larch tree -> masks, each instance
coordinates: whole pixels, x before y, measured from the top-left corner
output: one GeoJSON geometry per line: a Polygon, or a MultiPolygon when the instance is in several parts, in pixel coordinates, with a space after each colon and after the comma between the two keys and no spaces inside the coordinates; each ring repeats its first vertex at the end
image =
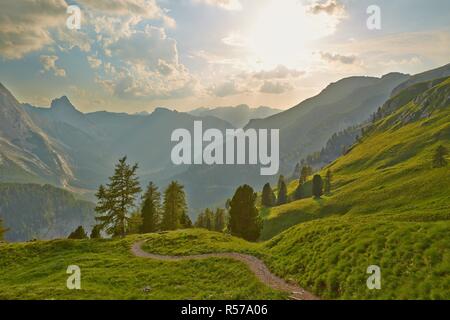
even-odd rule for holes
{"type": "Polygon", "coordinates": [[[173,180],[167,188],[164,193],[163,210],[163,214],[161,226],[162,230],[176,230],[182,227],[182,223],[185,217],[187,210],[186,198],[185,196],[184,187],[177,182],[173,180]]]}
{"type": "Polygon", "coordinates": [[[316,175],[313,177],[312,188],[312,192],[314,197],[316,198],[320,198],[323,194],[323,181],[321,176],[320,175],[316,175]]]}
{"type": "Polygon", "coordinates": [[[158,231],[160,227],[161,219],[161,195],[156,185],[152,182],[150,182],[145,193],[143,197],[143,205],[141,210],[142,222],[142,233],[150,233],[158,231]]]}
{"type": "Polygon", "coordinates": [[[137,164],[130,166],[127,162],[127,157],[123,157],[116,165],[114,175],[109,178],[109,183],[105,186],[101,185],[98,190],[97,194],[98,202],[95,210],[99,216],[95,218],[108,235],[125,237],[129,220],[130,222],[129,212],[137,206],[135,204],[137,195],[142,191],[136,174],[138,168],[137,164]]]}
{"type": "Polygon", "coordinates": [[[436,148],[433,158],[433,167],[436,168],[441,168],[446,166],[447,164],[446,155],[448,154],[448,150],[442,145],[441,145],[436,148]]]}

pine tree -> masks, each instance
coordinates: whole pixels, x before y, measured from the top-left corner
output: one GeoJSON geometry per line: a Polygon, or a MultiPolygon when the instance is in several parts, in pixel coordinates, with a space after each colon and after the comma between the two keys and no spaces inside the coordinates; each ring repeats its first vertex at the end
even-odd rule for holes
{"type": "Polygon", "coordinates": [[[304,198],[303,186],[301,182],[299,180],[299,183],[297,187],[295,192],[294,197],[297,200],[299,200],[304,198]]]}
{"type": "Polygon", "coordinates": [[[218,232],[223,232],[225,228],[226,224],[226,213],[224,209],[217,208],[214,217],[215,221],[214,222],[214,230],[218,232]]]}
{"type": "Polygon", "coordinates": [[[262,205],[265,207],[271,207],[275,205],[276,203],[276,198],[274,193],[271,187],[270,183],[268,183],[264,185],[262,192],[262,205]]]}
{"type": "Polygon", "coordinates": [[[156,185],[152,182],[150,182],[144,195],[143,200],[143,206],[141,211],[141,215],[143,220],[142,233],[150,233],[158,231],[160,226],[161,220],[161,196],[156,185]]]}
{"type": "Polygon", "coordinates": [[[78,228],[69,235],[68,239],[87,239],[88,237],[83,227],[81,226],[78,227],[78,228]]]}
{"type": "Polygon", "coordinates": [[[182,228],[186,229],[190,228],[194,227],[193,226],[192,222],[190,218],[186,212],[183,212],[182,216],[181,217],[181,221],[180,223],[182,228]]]}
{"type": "Polygon", "coordinates": [[[287,195],[287,187],[283,176],[280,176],[279,182],[278,185],[278,191],[277,204],[280,205],[286,204],[288,200],[287,195]]]}
{"type": "Polygon", "coordinates": [[[4,239],[4,234],[6,233],[7,229],[4,229],[3,224],[3,222],[0,218],[0,241],[3,241],[4,239]]]}
{"type": "Polygon", "coordinates": [[[259,238],[262,226],[258,211],[255,204],[257,196],[253,189],[247,185],[243,185],[238,188],[230,203],[229,224],[229,229],[232,235],[240,237],[250,241],[255,241],[259,238]]]}
{"type": "Polygon", "coordinates": [[[206,209],[205,214],[205,226],[204,226],[207,230],[211,230],[210,231],[214,229],[214,214],[211,209],[206,209]]]}
{"type": "Polygon", "coordinates": [[[143,228],[143,219],[141,214],[137,212],[136,212],[132,214],[129,220],[127,228],[127,234],[129,235],[136,234],[140,234],[143,228]]]}
{"type": "Polygon", "coordinates": [[[205,219],[206,221],[205,217],[205,213],[204,211],[199,214],[195,223],[195,227],[198,228],[205,228],[206,224],[205,219]]]}
{"type": "Polygon", "coordinates": [[[95,225],[92,229],[91,231],[90,238],[93,239],[101,239],[101,226],[99,225],[95,225]]]}
{"type": "Polygon", "coordinates": [[[312,190],[313,196],[316,198],[320,198],[323,194],[323,181],[320,175],[316,175],[313,177],[312,190]]]}
{"type": "Polygon", "coordinates": [[[187,210],[186,200],[184,191],[184,187],[174,180],[167,188],[164,193],[163,214],[161,226],[163,230],[176,230],[183,226],[181,224],[183,216],[187,210]]]}
{"type": "Polygon", "coordinates": [[[325,194],[330,194],[331,192],[332,178],[332,174],[331,170],[327,170],[325,179],[324,184],[324,190],[325,194]]]}
{"type": "Polygon", "coordinates": [[[127,157],[123,157],[116,166],[114,175],[109,178],[109,182],[105,188],[102,184],[97,193],[98,202],[95,210],[99,215],[96,219],[102,227],[102,230],[105,230],[108,235],[125,237],[129,219],[128,214],[131,209],[135,208],[136,197],[141,191],[138,179],[136,173],[138,165],[131,166],[126,163],[127,157]]]}
{"type": "Polygon", "coordinates": [[[439,145],[435,151],[433,158],[433,167],[436,168],[441,168],[446,166],[447,164],[446,155],[448,154],[448,150],[442,145],[439,145]]]}
{"type": "Polygon", "coordinates": [[[299,180],[301,185],[305,184],[306,183],[309,176],[309,171],[308,166],[303,166],[301,170],[300,178],[299,180]]]}

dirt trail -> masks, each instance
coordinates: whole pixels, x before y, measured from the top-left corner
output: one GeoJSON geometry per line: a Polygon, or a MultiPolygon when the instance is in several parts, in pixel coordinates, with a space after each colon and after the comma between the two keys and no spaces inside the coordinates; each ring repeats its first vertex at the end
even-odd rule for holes
{"type": "Polygon", "coordinates": [[[239,253],[218,253],[184,256],[169,256],[153,254],[145,252],[142,247],[145,241],[141,241],[133,244],[131,251],[135,256],[139,257],[165,261],[172,261],[195,260],[213,258],[224,258],[233,259],[245,263],[261,282],[274,289],[290,293],[290,298],[294,300],[319,300],[319,298],[296,285],[288,283],[284,280],[271,273],[265,264],[259,259],[253,256],[239,253]]]}

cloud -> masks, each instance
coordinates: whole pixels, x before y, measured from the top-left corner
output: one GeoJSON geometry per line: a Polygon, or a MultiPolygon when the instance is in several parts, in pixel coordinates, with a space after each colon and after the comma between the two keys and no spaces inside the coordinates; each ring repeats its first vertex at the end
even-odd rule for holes
{"type": "Polygon", "coordinates": [[[88,8],[104,15],[129,16],[136,16],[141,18],[139,19],[145,19],[162,20],[167,27],[175,27],[176,23],[174,19],[168,16],[164,10],[157,4],[156,0],[117,0],[113,1],[109,0],[78,0],[79,3],[88,8]]]}
{"type": "Polygon", "coordinates": [[[201,3],[222,8],[222,9],[234,11],[242,10],[242,5],[240,1],[241,0],[193,0],[194,3],[201,3]]]}
{"type": "Polygon", "coordinates": [[[215,96],[221,98],[236,95],[244,92],[244,90],[238,86],[235,80],[230,80],[217,85],[215,85],[209,88],[208,89],[207,91],[211,94],[215,96]]]}
{"type": "Polygon", "coordinates": [[[60,77],[65,77],[66,75],[66,71],[62,68],[60,68],[56,66],[56,62],[59,58],[57,56],[53,55],[52,56],[46,55],[40,55],[40,60],[42,64],[44,69],[42,70],[43,72],[48,71],[53,71],[54,75],[60,77]]]}
{"type": "Polygon", "coordinates": [[[257,72],[253,74],[253,77],[260,80],[277,79],[285,79],[290,77],[295,78],[299,77],[305,74],[305,72],[300,70],[290,69],[283,65],[278,65],[278,66],[271,70],[257,72]]]}
{"type": "Polygon", "coordinates": [[[313,14],[319,14],[324,13],[328,15],[341,16],[345,15],[345,6],[342,4],[337,0],[329,0],[325,2],[317,2],[310,6],[309,11],[313,14]]]}
{"type": "Polygon", "coordinates": [[[355,63],[357,61],[357,57],[353,55],[347,55],[349,56],[344,55],[336,54],[325,52],[320,52],[320,55],[322,59],[328,62],[333,63],[341,63],[346,65],[350,65],[355,63]]]}
{"type": "Polygon", "coordinates": [[[260,88],[259,92],[263,93],[274,94],[280,94],[293,90],[293,86],[286,82],[275,82],[267,80],[266,80],[260,88]]]}
{"type": "Polygon", "coordinates": [[[115,65],[108,62],[103,64],[104,75],[97,77],[97,82],[101,85],[110,93],[123,98],[148,99],[161,99],[180,98],[190,96],[196,92],[198,85],[196,79],[192,76],[184,65],[179,62],[177,42],[166,35],[164,29],[148,25],[142,30],[136,30],[112,43],[107,47],[107,51],[114,52],[115,65]]]}
{"type": "Polygon", "coordinates": [[[9,1],[2,1],[0,15],[0,54],[7,59],[20,59],[27,53],[39,50],[54,42],[50,30],[58,27],[65,26],[67,3],[63,0],[41,0],[39,1],[31,0],[9,1]]]}
{"type": "Polygon", "coordinates": [[[101,60],[94,56],[87,56],[87,60],[92,69],[97,69],[101,66],[102,62],[101,60]]]}

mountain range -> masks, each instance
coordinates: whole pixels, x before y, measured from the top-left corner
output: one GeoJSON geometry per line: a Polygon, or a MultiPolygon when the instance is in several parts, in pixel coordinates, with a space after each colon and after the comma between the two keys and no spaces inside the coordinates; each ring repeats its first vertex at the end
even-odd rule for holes
{"type": "Polygon", "coordinates": [[[246,183],[258,188],[268,181],[273,182],[277,177],[262,177],[259,173],[259,166],[174,166],[169,159],[173,144],[169,139],[174,129],[184,128],[192,132],[194,121],[201,120],[205,129],[216,128],[222,131],[242,126],[244,122],[248,122],[244,129],[280,129],[280,141],[281,173],[289,175],[300,160],[310,154],[321,150],[333,134],[369,119],[386,100],[403,86],[432,79],[439,75],[450,75],[450,65],[414,76],[397,73],[392,73],[379,77],[349,77],[331,84],[316,96],[306,100],[291,109],[281,112],[269,108],[249,109],[246,105],[235,108],[200,109],[187,113],[158,108],[149,115],[105,112],[81,113],[66,96],[53,100],[49,108],[40,108],[18,102],[4,86],[0,84],[0,182],[9,182],[50,184],[76,192],[91,200],[98,185],[106,182],[118,158],[127,155],[130,162],[139,162],[139,174],[143,185],[152,180],[162,187],[173,179],[179,180],[185,185],[192,217],[196,216],[197,210],[209,206],[221,206],[239,184],[246,183]],[[264,113],[276,113],[263,119],[248,119],[264,115],[264,113]]]}

